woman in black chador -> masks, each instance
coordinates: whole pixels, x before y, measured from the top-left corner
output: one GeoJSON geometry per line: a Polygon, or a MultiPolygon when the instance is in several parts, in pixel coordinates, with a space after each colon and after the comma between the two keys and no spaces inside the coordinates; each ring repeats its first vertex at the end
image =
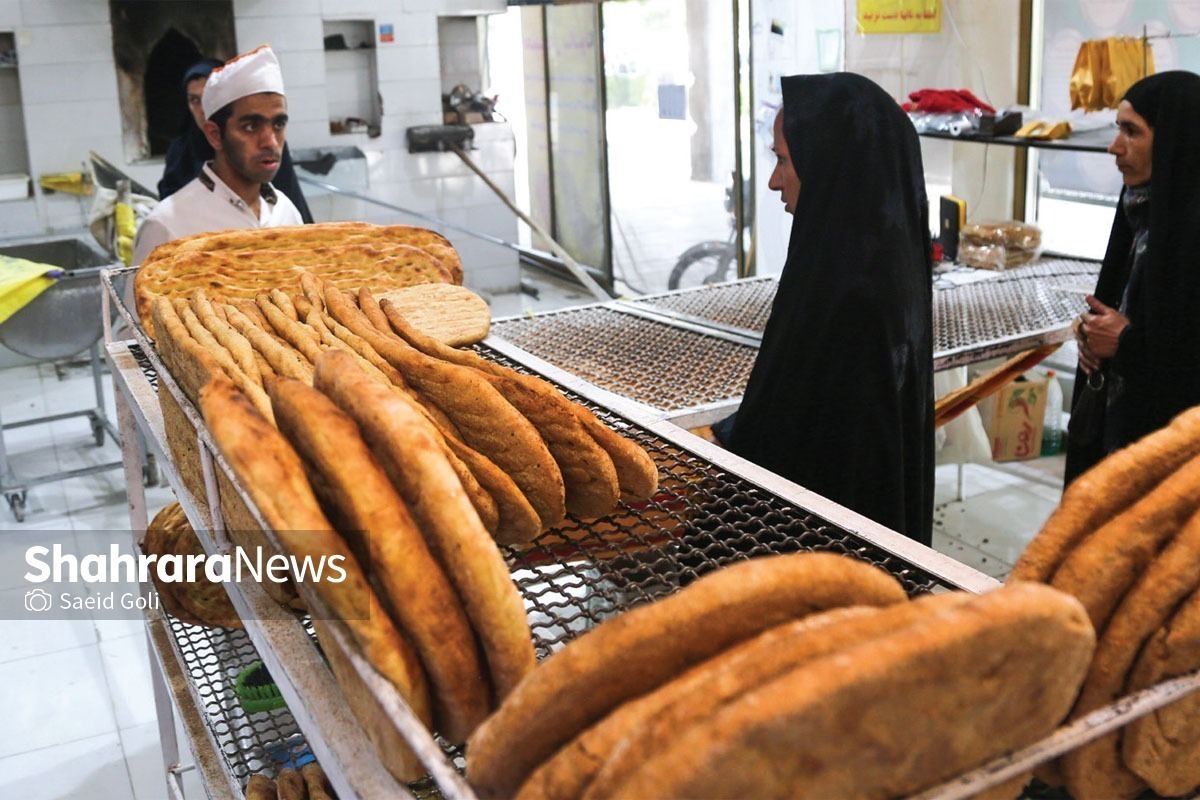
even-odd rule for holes
{"type": "Polygon", "coordinates": [[[769,187],[782,193],[786,209],[794,215],[787,259],[759,353],[738,413],[713,431],[729,449],[811,490],[927,545],[931,540],[934,457],[930,241],[927,203],[917,134],[905,113],[880,87],[862,76],[844,73],[783,78],[783,105],[775,124],[776,165],[769,187]]]}
{"type": "Polygon", "coordinates": [[[1109,453],[1167,425],[1175,415],[1200,402],[1200,150],[1195,138],[1200,128],[1200,75],[1172,70],[1147,77],[1130,87],[1117,109],[1118,132],[1108,150],[1114,156],[1124,184],[1094,295],[1087,298],[1089,311],[1082,314],[1075,334],[1080,352],[1069,432],[1065,479],[1068,483],[1109,453]]]}
{"type": "MultiPolygon", "coordinates": [[[[165,199],[199,175],[203,164],[213,159],[214,151],[201,129],[204,119],[201,107],[201,99],[206,81],[213,70],[225,63],[216,59],[203,59],[186,70],[181,83],[187,100],[188,112],[182,120],[179,132],[170,143],[165,157],[164,172],[157,186],[160,200],[165,199]]],[[[279,169],[271,181],[272,185],[288,197],[296,207],[305,223],[313,223],[313,218],[297,178],[289,149],[285,142],[279,169]]]]}

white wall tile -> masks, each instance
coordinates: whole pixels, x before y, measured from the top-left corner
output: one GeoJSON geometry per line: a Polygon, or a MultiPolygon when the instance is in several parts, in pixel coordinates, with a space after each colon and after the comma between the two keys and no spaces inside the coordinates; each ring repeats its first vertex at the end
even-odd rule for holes
{"type": "Polygon", "coordinates": [[[107,61],[111,63],[113,58],[111,28],[108,23],[100,24],[56,25],[44,27],[26,27],[18,34],[17,43],[19,61],[21,65],[70,63],[75,64],[86,64],[99,61],[107,61]]]}
{"type": "MultiPolygon", "coordinates": [[[[369,18],[379,11],[381,7],[394,7],[393,3],[385,3],[378,0],[321,0],[322,15],[327,19],[339,19],[369,18]]],[[[405,6],[410,5],[406,1],[405,6]]]]}
{"type": "Polygon", "coordinates": [[[411,80],[425,78],[438,79],[440,74],[439,63],[439,52],[436,44],[425,44],[391,48],[379,52],[379,72],[381,81],[396,79],[411,80]]]}
{"type": "Polygon", "coordinates": [[[286,86],[289,121],[289,131],[294,130],[295,126],[301,123],[321,123],[327,132],[328,114],[327,94],[323,80],[320,86],[308,86],[290,87],[286,86]]]}
{"type": "Polygon", "coordinates": [[[21,90],[27,105],[82,101],[104,101],[114,105],[118,102],[117,82],[112,59],[110,58],[90,63],[50,64],[22,65],[20,69],[21,90]]]}
{"type": "Polygon", "coordinates": [[[287,51],[278,54],[284,79],[284,84],[289,93],[295,88],[320,86],[324,85],[324,80],[326,65],[324,50],[313,51],[287,51]]]}
{"type": "Polygon", "coordinates": [[[437,16],[433,14],[422,14],[402,13],[393,8],[381,10],[377,18],[377,25],[391,24],[393,27],[394,43],[379,43],[380,50],[392,49],[405,46],[430,44],[438,40],[437,16]]]}
{"type": "Polygon", "coordinates": [[[23,22],[23,17],[20,6],[20,0],[0,0],[0,28],[7,29],[13,29],[21,26],[23,22]]]}
{"type": "Polygon", "coordinates": [[[92,0],[25,0],[21,4],[23,24],[27,26],[62,25],[96,22],[108,23],[110,18],[108,3],[96,2],[92,0]]]}
{"type": "MultiPolygon", "coordinates": [[[[237,0],[235,10],[238,17],[265,17],[276,20],[280,15],[280,5],[279,0],[237,0]]],[[[321,15],[321,0],[287,0],[287,13],[295,15],[321,15]]]]}
{"type": "Polygon", "coordinates": [[[269,18],[246,18],[239,16],[235,19],[236,34],[239,50],[244,52],[260,45],[269,43],[278,52],[319,50],[323,48],[323,34],[320,16],[314,15],[295,16],[287,15],[277,15],[269,18]]]}

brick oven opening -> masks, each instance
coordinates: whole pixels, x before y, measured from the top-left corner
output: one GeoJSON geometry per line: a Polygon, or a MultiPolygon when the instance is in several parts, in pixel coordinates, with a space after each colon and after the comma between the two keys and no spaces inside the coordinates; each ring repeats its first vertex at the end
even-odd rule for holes
{"type": "Polygon", "coordinates": [[[110,0],[114,56],[117,72],[124,148],[127,161],[134,162],[161,157],[166,151],[170,141],[188,120],[181,79],[187,67],[204,57],[228,59],[237,53],[232,0],[204,0],[182,3],[171,0],[110,0]]]}

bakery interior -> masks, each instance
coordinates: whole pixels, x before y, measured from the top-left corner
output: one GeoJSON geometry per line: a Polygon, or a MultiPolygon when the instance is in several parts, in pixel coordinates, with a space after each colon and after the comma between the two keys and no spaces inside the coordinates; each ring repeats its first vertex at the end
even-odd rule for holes
{"type": "MultiPolygon", "coordinates": [[[[660,486],[683,495],[698,485],[726,516],[788,520],[763,534],[767,553],[812,549],[859,554],[897,575],[909,594],[998,588],[1062,500],[1063,446],[1077,356],[1069,326],[1095,281],[1122,181],[1104,147],[1115,131],[1114,110],[1073,111],[1067,89],[1082,42],[1123,36],[1151,49],[1156,71],[1200,68],[1200,0],[1069,0],[869,2],[865,0],[613,0],[553,3],[491,0],[0,0],[0,255],[50,264],[57,283],[0,325],[0,593],[9,609],[28,609],[27,549],[56,542],[80,554],[132,546],[148,519],[179,497],[179,470],[148,436],[137,388],[142,372],[104,317],[131,276],[114,249],[114,205],[153,193],[180,117],[178,75],[200,55],[228,57],[269,42],[282,63],[289,111],[287,138],[314,221],[426,227],[446,237],[462,262],[462,284],[485,301],[491,322],[486,356],[544,376],[619,432],[636,429],[658,463],[660,486]],[[947,258],[934,269],[936,394],[940,397],[1007,365],[1008,375],[1044,389],[1036,442],[1017,448],[993,397],[938,428],[933,543],[929,550],[719,449],[702,432],[737,406],[786,254],[791,220],[767,182],[780,75],[844,71],[866,74],[900,102],[921,89],[968,89],[998,110],[988,122],[1070,121],[1072,135],[1056,140],[964,133],[962,118],[917,119],[934,235],[939,239],[949,196],[965,205],[960,223],[1032,225],[1039,240],[1022,262],[971,266],[947,258]]],[[[376,752],[333,681],[310,624],[260,619],[233,633],[157,614],[100,610],[45,618],[16,610],[0,619],[0,676],[8,711],[0,725],[0,796],[27,799],[252,797],[246,781],[319,761],[338,797],[505,797],[506,791],[472,785],[470,756],[421,728],[395,691],[385,688],[387,715],[432,776],[406,781],[376,752]],[[246,712],[233,682],[264,661],[289,704],[271,711],[246,712]],[[318,701],[300,702],[311,681],[322,681],[318,701]]],[[[543,659],[607,617],[697,584],[693,561],[657,536],[668,530],[704,530],[711,547],[729,549],[699,520],[704,505],[673,505],[656,495],[649,505],[620,506],[609,523],[567,526],[585,539],[627,534],[642,543],[603,562],[581,549],[587,569],[556,549],[508,550],[543,659]]],[[[1061,756],[1097,736],[1061,718],[1020,747],[1051,740],[1061,756]]],[[[956,795],[948,775],[922,787],[922,797],[968,797],[1000,782],[974,773],[956,795]]],[[[1194,690],[1193,682],[1150,687],[1129,721],[1194,690]]],[[[1070,798],[1043,773],[996,796],[1070,798]]],[[[1171,796],[1128,782],[1110,797],[1171,796]]],[[[1009,779],[1052,760],[1025,752],[1009,779]]]]}

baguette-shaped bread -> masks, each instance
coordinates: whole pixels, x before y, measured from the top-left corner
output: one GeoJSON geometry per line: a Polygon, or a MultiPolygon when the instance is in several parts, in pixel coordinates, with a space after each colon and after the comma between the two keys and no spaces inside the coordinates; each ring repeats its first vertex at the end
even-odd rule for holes
{"type": "Polygon", "coordinates": [[[1123,511],[1183,464],[1200,453],[1200,406],[1181,413],[1167,426],[1110,455],[1074,481],[1066,490],[1059,505],[1018,559],[1008,580],[1049,582],[1066,556],[1078,542],[1123,511]]]}
{"type": "Polygon", "coordinates": [[[278,800],[307,800],[307,790],[302,777],[297,769],[286,767],[279,770],[276,777],[276,782],[278,794],[278,800]]]}
{"type": "Polygon", "coordinates": [[[537,430],[484,379],[471,370],[427,357],[397,338],[380,335],[366,316],[339,291],[325,284],[324,300],[333,317],[365,341],[403,374],[407,382],[438,405],[456,425],[466,444],[495,463],[520,487],[545,528],[565,517],[565,491],[561,472],[537,430]]]}
{"type": "Polygon", "coordinates": [[[275,782],[263,774],[255,774],[250,776],[245,788],[245,800],[277,800],[277,792],[275,782]]]}
{"type": "Polygon", "coordinates": [[[248,399],[227,380],[214,380],[202,389],[199,404],[215,444],[283,546],[285,553],[298,561],[327,565],[320,579],[305,579],[335,617],[344,620],[352,638],[365,657],[393,684],[425,725],[432,725],[432,713],[427,682],[416,654],[382,609],[363,572],[342,538],[332,529],[306,479],[302,461],[280,431],[256,411],[248,399]],[[341,566],[342,581],[331,565],[341,566]]]}
{"type": "Polygon", "coordinates": [[[339,350],[329,350],[317,360],[315,386],[355,420],[363,436],[411,511],[430,547],[457,590],[483,648],[497,699],[504,698],[535,665],[536,659],[523,602],[497,546],[475,512],[429,423],[394,391],[374,381],[360,369],[349,354],[339,350]]]}
{"type": "Polygon", "coordinates": [[[1156,486],[1147,494],[1093,533],[1087,536],[1067,554],[1050,582],[1054,586],[1073,595],[1083,603],[1095,628],[1101,632],[1107,624],[1113,609],[1164,546],[1175,537],[1200,504],[1200,456],[1195,456],[1156,486]]]}
{"type": "MultiPolygon", "coordinates": [[[[1200,787],[1200,694],[1193,693],[1132,722],[1122,730],[1123,763],[1138,775],[1157,793],[1165,797],[1186,796],[1200,787]]],[[[1200,668],[1200,589],[1192,593],[1144,646],[1131,672],[1125,689],[1127,693],[1137,692],[1169,679],[1179,677],[1200,668]]]]}
{"type": "MultiPolygon", "coordinates": [[[[618,479],[620,496],[628,500],[649,499],[658,488],[658,473],[654,461],[644,449],[604,425],[587,409],[570,401],[547,382],[533,376],[522,374],[486,359],[471,351],[447,347],[426,336],[422,335],[387,301],[379,303],[382,316],[396,333],[422,352],[449,362],[478,369],[495,377],[509,380],[494,383],[510,402],[531,416],[531,420],[539,420],[572,429],[563,419],[567,414],[574,415],[589,437],[610,456],[618,479]],[[529,403],[531,394],[554,406],[556,411],[548,412],[529,403]]],[[[596,457],[590,454],[578,462],[570,461],[565,469],[575,475],[578,467],[591,471],[597,482],[607,482],[606,473],[596,457]]],[[[543,434],[549,443],[560,435],[548,424],[543,434]]],[[[586,484],[577,487],[577,496],[582,497],[598,488],[586,484]]],[[[360,290],[360,306],[367,310],[371,304],[369,294],[360,290]]],[[[561,442],[563,449],[569,449],[574,441],[572,437],[561,442]]],[[[365,311],[371,314],[376,327],[382,324],[380,315],[365,311]]],[[[599,515],[574,512],[584,516],[599,515]]],[[[577,503],[592,502],[579,499],[577,503]]]]}
{"type": "MultiPolygon", "coordinates": [[[[1122,600],[1099,638],[1095,655],[1071,717],[1077,718],[1115,701],[1124,694],[1129,673],[1145,642],[1167,623],[1179,604],[1200,585],[1200,572],[1195,568],[1200,562],[1200,516],[1194,515],[1179,533],[1148,566],[1122,600]]],[[[1061,760],[1067,788],[1075,800],[1104,800],[1135,797],[1146,787],[1145,782],[1122,764],[1120,753],[1120,731],[1108,734],[1064,755],[1061,760]]]]}
{"type": "Polygon", "coordinates": [[[304,778],[309,800],[336,800],[333,796],[333,790],[323,770],[316,761],[303,765],[300,770],[301,774],[304,778]]]}
{"type": "Polygon", "coordinates": [[[609,795],[616,798],[713,797],[795,798],[802,800],[905,797],[1047,736],[1066,714],[1085,673],[1094,642],[1092,628],[1082,607],[1072,597],[1039,584],[1019,583],[960,602],[950,594],[932,598],[953,606],[896,630],[817,658],[743,695],[674,736],[656,758],[645,762],[609,795]]]}
{"type": "Polygon", "coordinates": [[[489,712],[490,690],[468,618],[443,569],[434,558],[405,505],[362,438],[355,422],[320,392],[296,380],[280,379],[269,388],[278,426],[301,457],[318,497],[362,564],[370,564],[369,577],[389,615],[399,624],[417,650],[433,689],[435,727],[449,742],[462,742],[489,712]]]}
{"type": "Polygon", "coordinates": [[[631,706],[640,707],[637,721],[631,719],[626,735],[612,748],[583,797],[596,799],[609,797],[618,785],[648,760],[652,760],[677,732],[699,723],[726,704],[808,662],[881,635],[905,628],[925,615],[968,600],[970,595],[958,592],[947,598],[929,596],[881,608],[857,607],[828,611],[778,626],[701,664],[651,694],[622,706],[614,715],[631,706]]]}
{"type": "Polygon", "coordinates": [[[653,690],[690,666],[782,622],[823,610],[850,605],[886,605],[907,600],[897,579],[870,564],[847,557],[822,552],[756,558],[729,566],[705,576],[672,596],[612,617],[550,656],[513,691],[497,711],[473,734],[468,743],[467,776],[483,798],[512,796],[531,772],[561,746],[623,702],[653,690]]]}

